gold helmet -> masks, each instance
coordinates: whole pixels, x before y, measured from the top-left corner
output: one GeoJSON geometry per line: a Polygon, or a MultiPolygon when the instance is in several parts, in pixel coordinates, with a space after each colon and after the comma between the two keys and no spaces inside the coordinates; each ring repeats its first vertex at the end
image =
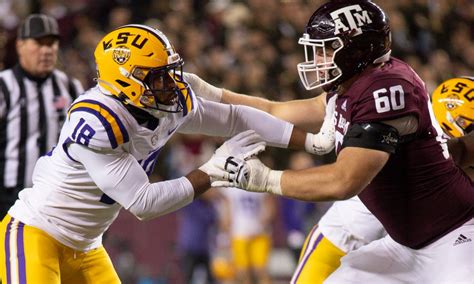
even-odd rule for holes
{"type": "Polygon", "coordinates": [[[460,77],[447,80],[438,86],[433,93],[432,100],[434,114],[437,120],[446,134],[452,137],[460,137],[474,130],[474,77],[460,77]]]}
{"type": "Polygon", "coordinates": [[[108,94],[116,97],[123,102],[142,109],[158,117],[171,113],[181,112],[188,98],[188,85],[182,77],[182,69],[183,61],[165,35],[160,31],[147,26],[134,24],[122,26],[108,33],[98,44],[94,53],[97,69],[98,83],[101,90],[108,94]]]}

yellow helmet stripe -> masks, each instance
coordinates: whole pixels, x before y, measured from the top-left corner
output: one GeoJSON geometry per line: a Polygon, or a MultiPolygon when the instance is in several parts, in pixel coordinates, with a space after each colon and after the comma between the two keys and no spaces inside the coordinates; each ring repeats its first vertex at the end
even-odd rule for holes
{"type": "Polygon", "coordinates": [[[185,89],[183,92],[184,97],[185,95],[186,103],[186,108],[188,114],[193,108],[193,105],[192,94],[189,89],[185,89]]]}
{"type": "Polygon", "coordinates": [[[70,108],[68,112],[68,117],[72,112],[79,111],[84,111],[92,114],[96,116],[101,122],[105,129],[110,141],[112,148],[116,148],[120,145],[129,141],[129,136],[127,131],[120,119],[112,110],[103,104],[99,102],[91,100],[84,100],[75,104],[70,108]]]}

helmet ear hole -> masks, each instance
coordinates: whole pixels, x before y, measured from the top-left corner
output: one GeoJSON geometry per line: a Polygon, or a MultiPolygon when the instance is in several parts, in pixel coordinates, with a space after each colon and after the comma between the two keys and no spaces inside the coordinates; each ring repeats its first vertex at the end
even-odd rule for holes
{"type": "Polygon", "coordinates": [[[125,87],[123,88],[130,86],[130,84],[121,80],[117,79],[116,81],[119,85],[120,83],[120,86],[125,87]]]}
{"type": "Polygon", "coordinates": [[[341,43],[337,40],[333,41],[331,44],[331,48],[335,50],[336,49],[340,48],[341,47],[341,43]]]}

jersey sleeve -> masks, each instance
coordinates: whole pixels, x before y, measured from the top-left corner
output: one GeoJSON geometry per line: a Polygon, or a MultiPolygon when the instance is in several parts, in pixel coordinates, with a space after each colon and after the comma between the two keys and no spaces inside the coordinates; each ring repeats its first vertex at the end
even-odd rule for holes
{"type": "Polygon", "coordinates": [[[68,135],[70,142],[74,142],[96,150],[111,149],[115,149],[121,145],[129,142],[129,134],[127,130],[126,120],[121,116],[119,111],[106,106],[104,103],[92,100],[83,100],[75,103],[71,106],[68,112],[69,135],[68,135]]]}
{"type": "Polygon", "coordinates": [[[192,134],[203,134],[212,136],[231,137],[245,130],[253,129],[271,146],[283,148],[287,148],[293,129],[293,124],[282,120],[260,110],[246,106],[238,105],[230,105],[209,101],[202,98],[198,98],[199,103],[196,111],[191,118],[186,121],[179,129],[179,133],[192,134]]]}
{"type": "Polygon", "coordinates": [[[70,146],[70,151],[75,160],[80,160],[97,187],[109,197],[131,212],[141,220],[150,219],[176,210],[190,203],[194,197],[194,192],[193,187],[189,180],[185,177],[150,184],[149,180],[142,168],[134,157],[128,153],[122,152],[110,152],[106,153],[97,151],[92,151],[80,145],[74,144],[70,146]]]}
{"type": "Polygon", "coordinates": [[[359,123],[390,120],[410,115],[413,115],[418,118],[419,116],[420,103],[425,100],[428,98],[425,90],[419,86],[414,85],[402,79],[379,79],[371,84],[364,90],[360,94],[360,98],[354,108],[352,115],[352,123],[359,123]],[[423,95],[427,97],[424,100],[423,95]]]}

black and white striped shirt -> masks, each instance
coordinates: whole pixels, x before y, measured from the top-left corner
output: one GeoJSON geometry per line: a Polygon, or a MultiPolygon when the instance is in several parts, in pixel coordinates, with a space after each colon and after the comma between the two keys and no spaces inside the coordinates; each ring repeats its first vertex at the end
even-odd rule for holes
{"type": "Polygon", "coordinates": [[[83,92],[83,87],[77,79],[70,78],[64,73],[55,69],[52,74],[44,79],[33,78],[23,71],[20,65],[0,72],[0,190],[6,188],[14,188],[21,189],[32,185],[32,174],[36,160],[42,155],[46,154],[57,143],[60,128],[66,116],[67,108],[76,97],[83,92]]]}

